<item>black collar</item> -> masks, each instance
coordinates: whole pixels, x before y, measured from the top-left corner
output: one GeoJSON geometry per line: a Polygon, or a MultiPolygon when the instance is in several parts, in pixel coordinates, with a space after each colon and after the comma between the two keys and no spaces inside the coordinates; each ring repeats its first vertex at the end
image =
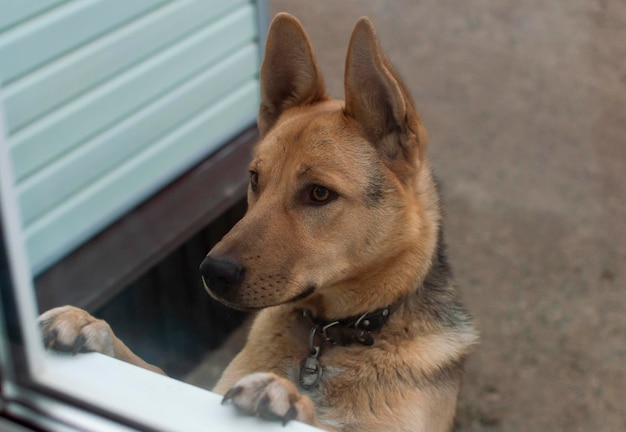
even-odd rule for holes
{"type": "Polygon", "coordinates": [[[308,320],[311,325],[313,330],[325,340],[333,344],[338,344],[343,346],[358,342],[363,345],[371,346],[374,342],[371,332],[380,329],[388,320],[393,310],[391,305],[370,313],[366,313],[340,320],[330,321],[322,320],[315,318],[309,310],[304,310],[303,315],[308,320]]]}

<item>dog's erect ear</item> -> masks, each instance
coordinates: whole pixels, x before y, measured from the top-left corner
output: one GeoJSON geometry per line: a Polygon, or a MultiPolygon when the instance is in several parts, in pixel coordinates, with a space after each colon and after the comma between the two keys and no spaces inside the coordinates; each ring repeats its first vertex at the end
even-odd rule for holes
{"type": "Polygon", "coordinates": [[[280,13],[273,19],[268,33],[264,58],[260,72],[261,104],[258,117],[258,126],[262,136],[266,134],[285,110],[297,106],[311,104],[327,99],[324,83],[320,73],[310,41],[303,27],[296,18],[286,13],[280,13]]]}
{"type": "Polygon", "coordinates": [[[345,112],[347,116],[355,119],[366,136],[388,160],[394,161],[401,157],[409,161],[414,161],[415,152],[423,153],[419,150],[425,140],[419,124],[419,119],[409,92],[380,48],[373,25],[368,18],[364,17],[357,22],[351,37],[346,60],[344,84],[345,88],[345,112]]]}

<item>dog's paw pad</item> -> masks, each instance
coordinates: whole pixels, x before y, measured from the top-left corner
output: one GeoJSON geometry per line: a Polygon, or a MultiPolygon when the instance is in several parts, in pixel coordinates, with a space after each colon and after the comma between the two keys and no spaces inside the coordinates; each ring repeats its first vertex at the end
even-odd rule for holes
{"type": "Polygon", "coordinates": [[[290,420],[296,419],[308,423],[314,418],[314,410],[311,400],[299,394],[295,386],[290,382],[271,373],[256,373],[244,377],[223,396],[222,404],[231,401],[237,408],[246,413],[270,420],[278,420],[285,424],[290,420]]]}
{"type": "Polygon", "coordinates": [[[42,332],[43,342],[47,349],[66,352],[70,352],[74,354],[81,352],[98,352],[109,355],[113,355],[113,334],[107,323],[90,315],[85,311],[74,307],[65,306],[47,311],[39,317],[38,321],[42,332]]]}

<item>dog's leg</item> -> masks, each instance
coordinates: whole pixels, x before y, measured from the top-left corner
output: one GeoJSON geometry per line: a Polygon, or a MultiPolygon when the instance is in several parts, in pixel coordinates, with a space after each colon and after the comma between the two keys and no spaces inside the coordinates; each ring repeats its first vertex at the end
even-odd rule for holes
{"type": "Polygon", "coordinates": [[[239,380],[224,396],[222,403],[230,401],[239,409],[246,413],[270,420],[280,420],[285,424],[290,420],[297,420],[330,431],[335,430],[318,423],[314,405],[311,399],[300,394],[292,382],[273,373],[266,373],[258,372],[246,376],[239,380]]]}
{"type": "Polygon", "coordinates": [[[83,352],[98,352],[161,374],[165,374],[161,369],[144,361],[130,350],[120,339],[116,337],[111,328],[105,321],[97,319],[84,310],[71,306],[63,306],[49,310],[41,315],[38,320],[46,349],[76,353],[83,352]]]}

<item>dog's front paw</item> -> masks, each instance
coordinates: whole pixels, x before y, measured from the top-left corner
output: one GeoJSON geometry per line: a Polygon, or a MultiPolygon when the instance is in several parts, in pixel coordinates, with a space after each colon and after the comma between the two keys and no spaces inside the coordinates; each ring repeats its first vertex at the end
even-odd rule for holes
{"type": "Polygon", "coordinates": [[[114,357],[114,335],[110,327],[105,321],[97,319],[84,310],[69,305],[52,309],[40,315],[38,320],[42,333],[44,344],[47,349],[76,353],[81,352],[98,352],[114,357]]]}
{"type": "Polygon", "coordinates": [[[272,373],[255,373],[246,376],[237,382],[223,397],[222,405],[231,399],[235,406],[246,413],[270,420],[280,420],[284,424],[293,419],[310,424],[316,424],[315,410],[312,401],[307,397],[300,394],[291,382],[272,373]]]}

